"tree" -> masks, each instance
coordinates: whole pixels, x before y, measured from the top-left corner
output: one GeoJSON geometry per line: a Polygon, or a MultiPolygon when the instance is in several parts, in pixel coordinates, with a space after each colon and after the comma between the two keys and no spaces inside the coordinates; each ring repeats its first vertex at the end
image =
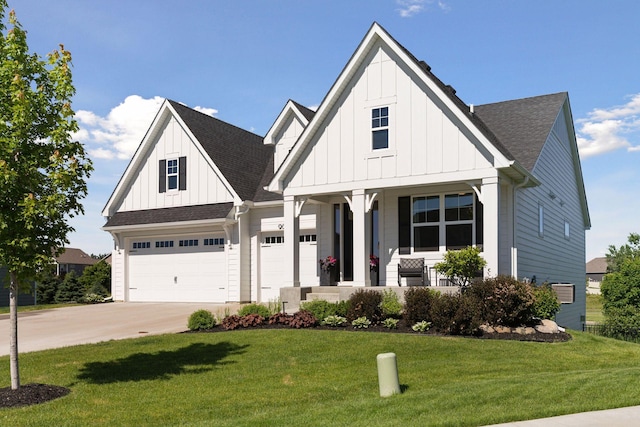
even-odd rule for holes
{"type": "Polygon", "coordinates": [[[97,295],[106,296],[110,294],[111,284],[111,266],[104,261],[101,261],[84,269],[83,274],[79,277],[79,281],[86,293],[99,294],[97,295]]]}
{"type": "Polygon", "coordinates": [[[17,297],[20,286],[50,264],[52,255],[56,257],[67,242],[67,234],[73,230],[67,220],[85,212],[80,201],[87,193],[86,181],[93,167],[81,143],[73,140],[72,135],[78,128],[71,105],[71,99],[75,92],[71,71],[71,54],[61,45],[44,59],[29,51],[25,31],[16,18],[14,11],[9,12],[8,27],[5,23],[5,11],[8,7],[6,0],[0,0],[0,186],[2,193],[0,200],[0,263],[9,270],[10,306],[10,359],[11,387],[15,390],[20,387],[18,356],[17,315],[17,297]]]}
{"type": "Polygon", "coordinates": [[[470,284],[473,279],[478,276],[486,265],[486,261],[481,257],[479,248],[470,246],[460,250],[450,250],[446,252],[443,261],[434,265],[437,272],[444,275],[457,286],[465,287],[470,284]]]}
{"type": "Polygon", "coordinates": [[[85,292],[75,271],[72,270],[66,274],[59,286],[55,296],[55,303],[79,302],[83,299],[85,292]]]}
{"type": "Polygon", "coordinates": [[[629,329],[640,329],[640,235],[631,232],[628,239],[629,243],[617,248],[613,245],[609,247],[609,253],[607,254],[608,272],[604,277],[601,286],[601,291],[603,299],[603,309],[606,323],[615,334],[623,334],[629,329]]]}

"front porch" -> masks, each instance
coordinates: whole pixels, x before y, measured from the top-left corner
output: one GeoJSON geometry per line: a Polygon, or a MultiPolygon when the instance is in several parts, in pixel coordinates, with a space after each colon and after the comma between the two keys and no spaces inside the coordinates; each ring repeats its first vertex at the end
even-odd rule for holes
{"type": "MultiPolygon", "coordinates": [[[[404,303],[404,293],[410,287],[388,286],[369,286],[365,287],[355,286],[342,286],[318,286],[286,287],[280,289],[280,297],[286,313],[293,313],[298,311],[302,303],[317,300],[325,300],[329,302],[337,302],[349,300],[350,296],[359,290],[371,290],[379,292],[390,290],[397,294],[401,303],[404,303]]],[[[459,292],[459,287],[455,286],[429,286],[428,288],[442,293],[453,294],[459,292]]]]}

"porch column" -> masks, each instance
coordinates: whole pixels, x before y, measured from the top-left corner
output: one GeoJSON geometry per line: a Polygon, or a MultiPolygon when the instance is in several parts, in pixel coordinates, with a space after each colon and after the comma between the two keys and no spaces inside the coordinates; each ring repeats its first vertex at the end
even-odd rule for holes
{"type": "Polygon", "coordinates": [[[371,244],[370,227],[367,227],[367,218],[365,198],[365,193],[364,189],[352,191],[352,201],[351,205],[353,217],[353,286],[370,286],[369,263],[369,249],[371,244]]]}
{"type": "Polygon", "coordinates": [[[284,244],[285,248],[284,265],[284,272],[283,279],[285,287],[300,287],[299,276],[299,219],[296,213],[296,203],[295,196],[284,196],[284,244]]]}
{"type": "Polygon", "coordinates": [[[483,234],[484,240],[482,257],[486,260],[487,264],[484,272],[485,276],[489,275],[496,276],[499,272],[499,177],[495,177],[483,178],[481,190],[484,213],[483,222],[484,220],[483,234]]]}

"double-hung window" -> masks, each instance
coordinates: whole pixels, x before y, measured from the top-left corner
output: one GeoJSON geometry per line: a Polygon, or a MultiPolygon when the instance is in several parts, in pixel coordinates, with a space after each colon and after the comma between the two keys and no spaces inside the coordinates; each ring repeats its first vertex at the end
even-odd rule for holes
{"type": "Polygon", "coordinates": [[[167,161],[167,190],[178,190],[178,159],[171,159],[167,161]]]}
{"type": "Polygon", "coordinates": [[[389,147],[389,108],[387,107],[372,108],[372,150],[385,149],[389,147]]]}
{"type": "Polygon", "coordinates": [[[159,192],[164,193],[168,191],[181,191],[186,190],[187,179],[186,170],[187,164],[185,156],[169,159],[163,159],[159,161],[159,192]]]}

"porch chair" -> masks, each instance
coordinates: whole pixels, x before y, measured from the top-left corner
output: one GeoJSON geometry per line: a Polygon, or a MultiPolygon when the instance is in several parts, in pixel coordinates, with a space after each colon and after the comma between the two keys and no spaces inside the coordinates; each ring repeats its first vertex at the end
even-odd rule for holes
{"type": "Polygon", "coordinates": [[[422,281],[422,286],[426,285],[425,284],[426,269],[425,267],[424,258],[401,258],[398,267],[398,286],[401,286],[401,277],[420,277],[422,281]]]}

